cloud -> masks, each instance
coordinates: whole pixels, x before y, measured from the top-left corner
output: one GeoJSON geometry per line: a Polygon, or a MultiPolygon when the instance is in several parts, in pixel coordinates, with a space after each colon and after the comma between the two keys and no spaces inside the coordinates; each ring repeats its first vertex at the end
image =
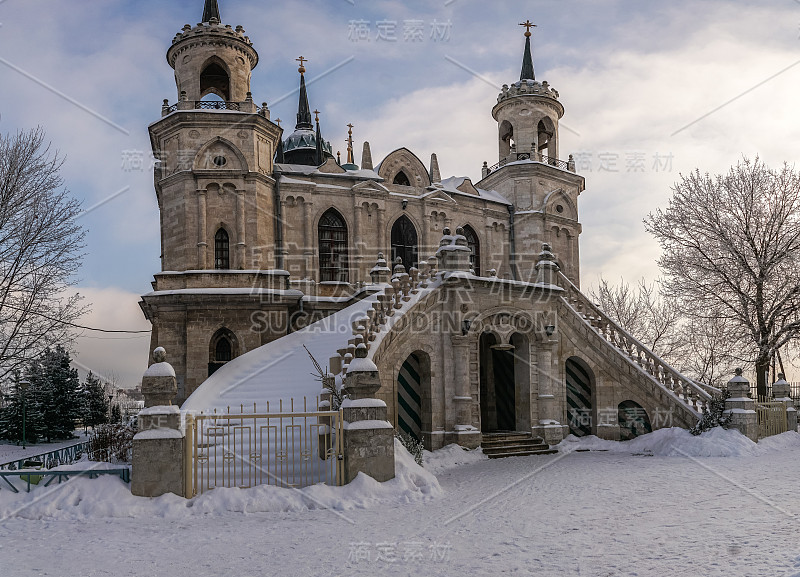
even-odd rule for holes
{"type": "MultiPolygon", "coordinates": [[[[118,386],[133,387],[140,383],[142,375],[148,364],[149,342],[149,334],[133,335],[108,334],[92,331],[82,331],[75,344],[76,351],[75,364],[82,376],[90,370],[106,378],[116,377],[118,386]]],[[[139,295],[117,288],[109,287],[105,288],[79,287],[76,291],[85,297],[85,302],[91,303],[91,312],[80,319],[78,324],[95,328],[119,330],[149,330],[150,326],[138,306],[139,295]]]]}

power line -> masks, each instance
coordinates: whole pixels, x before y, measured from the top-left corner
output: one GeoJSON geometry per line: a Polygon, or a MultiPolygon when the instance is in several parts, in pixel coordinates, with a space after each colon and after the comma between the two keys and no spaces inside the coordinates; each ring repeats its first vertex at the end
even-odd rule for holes
{"type": "Polygon", "coordinates": [[[45,314],[30,310],[21,309],[12,305],[5,304],[4,306],[23,313],[36,315],[51,321],[75,328],[105,333],[122,334],[137,334],[150,333],[150,330],[133,331],[125,330],[112,330],[89,327],[70,322],[57,319],[45,314]]]}

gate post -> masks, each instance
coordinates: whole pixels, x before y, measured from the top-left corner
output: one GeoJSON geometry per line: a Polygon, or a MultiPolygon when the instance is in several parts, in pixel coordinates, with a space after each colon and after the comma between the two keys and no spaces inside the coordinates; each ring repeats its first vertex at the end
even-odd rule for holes
{"type": "Polygon", "coordinates": [[[748,380],[742,376],[742,369],[736,369],[736,375],[728,382],[727,387],[730,397],[726,399],[724,414],[731,415],[731,422],[730,427],[738,430],[743,434],[755,442],[758,442],[758,425],[757,414],[755,408],[755,401],[749,397],[750,393],[750,384],[748,380]]]}
{"type": "Polygon", "coordinates": [[[173,406],[157,406],[144,409],[138,414],[139,432],[133,437],[131,493],[138,496],[155,497],[169,492],[183,497],[186,491],[184,485],[185,437],[180,428],[180,408],[173,406]]]}
{"type": "Polygon", "coordinates": [[[377,366],[367,358],[367,349],[361,338],[355,352],[355,359],[349,364],[345,378],[344,392],[348,395],[342,405],[343,419],[343,481],[345,485],[355,479],[360,471],[380,482],[392,479],[395,475],[394,448],[394,429],[387,419],[387,405],[375,396],[380,387],[380,380],[377,366]]]}
{"type": "Polygon", "coordinates": [[[776,402],[782,402],[786,408],[786,417],[787,431],[797,431],[797,411],[794,406],[794,402],[791,396],[791,385],[786,381],[783,373],[778,373],[778,380],[772,385],[772,394],[776,402]]]}

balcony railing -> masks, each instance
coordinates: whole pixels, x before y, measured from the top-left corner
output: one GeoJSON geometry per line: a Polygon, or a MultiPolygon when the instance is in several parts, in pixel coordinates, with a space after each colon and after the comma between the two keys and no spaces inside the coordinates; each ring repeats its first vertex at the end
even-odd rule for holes
{"type": "Polygon", "coordinates": [[[508,157],[502,160],[496,164],[490,167],[484,165],[483,170],[483,177],[485,177],[511,162],[526,160],[532,160],[535,162],[539,162],[575,173],[576,171],[575,163],[571,154],[568,161],[561,160],[556,158],[534,153],[520,152],[522,153],[513,153],[508,157]]]}
{"type": "Polygon", "coordinates": [[[179,100],[177,103],[170,105],[166,99],[162,106],[162,116],[166,116],[176,111],[189,110],[223,110],[257,114],[269,119],[269,110],[265,103],[259,108],[250,98],[243,102],[223,101],[199,101],[179,100]]]}

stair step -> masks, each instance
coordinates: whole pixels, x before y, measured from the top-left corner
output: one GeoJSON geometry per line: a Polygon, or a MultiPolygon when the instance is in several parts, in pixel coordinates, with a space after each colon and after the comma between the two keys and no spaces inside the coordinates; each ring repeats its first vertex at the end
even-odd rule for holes
{"type": "Polygon", "coordinates": [[[557,449],[544,449],[546,450],[523,451],[502,453],[498,453],[488,454],[487,457],[491,459],[522,456],[543,455],[559,453],[557,449]]]}
{"type": "Polygon", "coordinates": [[[499,439],[490,439],[482,438],[482,446],[495,446],[513,443],[514,444],[522,444],[529,443],[540,444],[545,441],[539,437],[519,437],[521,438],[499,439]]]}
{"type": "Polygon", "coordinates": [[[513,445],[508,445],[493,447],[482,447],[483,453],[487,455],[502,453],[535,451],[548,450],[550,445],[544,444],[535,444],[525,445],[515,444],[513,445]]]}

